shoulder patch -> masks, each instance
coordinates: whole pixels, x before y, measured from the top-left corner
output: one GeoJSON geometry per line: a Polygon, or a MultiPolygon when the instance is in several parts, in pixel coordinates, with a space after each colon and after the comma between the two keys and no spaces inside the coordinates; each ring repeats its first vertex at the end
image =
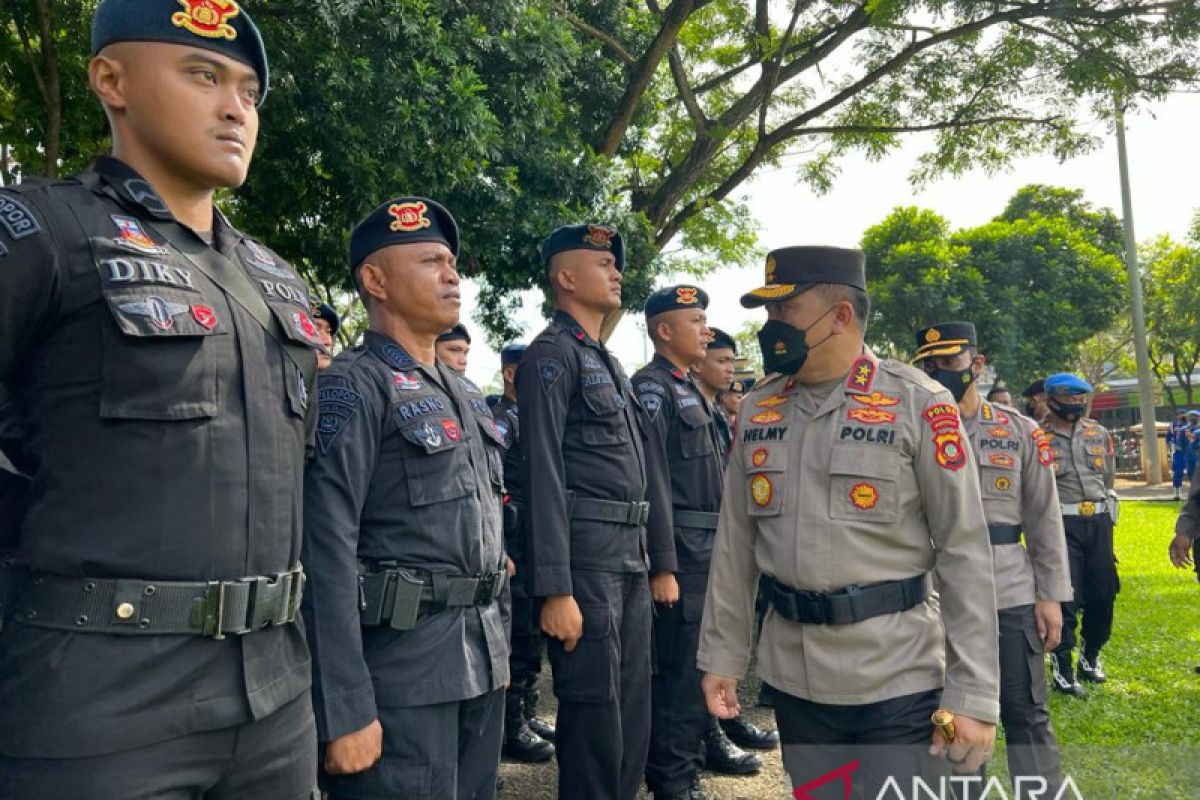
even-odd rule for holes
{"type": "Polygon", "coordinates": [[[361,400],[361,395],[349,387],[341,386],[327,386],[318,389],[318,403],[319,417],[317,427],[317,438],[321,453],[326,453],[340,432],[357,411],[361,400]]]}
{"type": "Polygon", "coordinates": [[[565,370],[565,366],[560,362],[554,359],[548,358],[544,358],[537,361],[538,374],[544,391],[548,392],[553,385],[561,376],[565,370]]]}
{"type": "Polygon", "coordinates": [[[655,419],[662,406],[663,400],[662,396],[658,394],[646,393],[639,395],[639,401],[649,416],[651,420],[655,419]]]}
{"type": "Polygon", "coordinates": [[[956,471],[966,464],[967,456],[959,430],[959,419],[957,406],[944,402],[931,405],[923,413],[933,432],[932,438],[936,448],[935,459],[939,466],[950,471],[956,471]]]}
{"type": "Polygon", "coordinates": [[[658,382],[651,380],[640,380],[635,383],[636,390],[640,393],[652,393],[660,395],[665,395],[665,389],[658,382]]]}
{"type": "Polygon", "coordinates": [[[36,219],[24,204],[11,195],[5,193],[0,195],[0,222],[13,240],[19,240],[38,233],[42,230],[36,219]]]}

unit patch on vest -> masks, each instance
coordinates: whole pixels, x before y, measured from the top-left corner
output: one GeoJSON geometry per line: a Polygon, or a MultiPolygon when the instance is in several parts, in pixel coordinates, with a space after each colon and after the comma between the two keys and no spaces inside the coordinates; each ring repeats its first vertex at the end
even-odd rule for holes
{"type": "Polygon", "coordinates": [[[157,243],[145,233],[138,220],[132,217],[117,215],[109,215],[118,229],[119,236],[112,241],[117,245],[125,249],[144,254],[161,256],[167,254],[167,249],[157,243]]]}
{"type": "Polygon", "coordinates": [[[539,359],[537,363],[538,372],[543,390],[548,393],[550,389],[563,373],[565,368],[560,362],[553,359],[539,359]]]}
{"type": "Polygon", "coordinates": [[[773,494],[773,487],[769,478],[766,475],[758,474],[752,477],[749,484],[752,498],[757,505],[761,507],[767,506],[771,501],[773,494]]]}
{"type": "Polygon", "coordinates": [[[849,494],[849,498],[854,507],[861,510],[868,510],[873,508],[877,505],[878,499],[878,491],[872,484],[864,482],[854,485],[849,494]]]}
{"type": "Polygon", "coordinates": [[[319,417],[317,427],[317,439],[322,453],[327,453],[336,437],[356,412],[362,397],[352,389],[341,386],[327,386],[318,389],[318,403],[319,417]]]}
{"type": "Polygon", "coordinates": [[[23,204],[15,198],[6,194],[0,194],[0,222],[8,232],[12,240],[19,240],[31,235],[38,233],[41,229],[35,218],[23,204]]]}

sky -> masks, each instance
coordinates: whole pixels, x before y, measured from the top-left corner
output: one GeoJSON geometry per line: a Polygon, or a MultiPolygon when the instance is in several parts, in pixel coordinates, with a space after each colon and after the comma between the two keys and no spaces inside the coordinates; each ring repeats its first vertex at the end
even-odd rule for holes
{"type": "MultiPolygon", "coordinates": [[[[764,250],[791,245],[826,245],[857,247],[864,231],[881,220],[897,206],[916,205],[938,212],[955,228],[977,226],[994,218],[1019,187],[1035,182],[1083,190],[1086,200],[1122,214],[1116,141],[1101,122],[1093,124],[1089,131],[1104,140],[1103,146],[1086,155],[1060,164],[1050,156],[1021,159],[1004,172],[992,175],[979,171],[931,183],[918,193],[906,177],[923,149],[917,137],[878,163],[846,158],[832,192],[818,197],[798,182],[786,158],[782,166],[759,172],[741,191],[759,227],[759,244],[764,250]]],[[[1200,126],[1200,94],[1177,94],[1126,117],[1135,234],[1140,242],[1165,234],[1182,240],[1200,204],[1200,161],[1196,144],[1200,126]]],[[[757,263],[723,268],[698,282],[710,293],[709,323],[734,334],[748,321],[763,322],[763,311],[741,309],[738,299],[743,292],[762,284],[763,266],[757,263]]],[[[492,383],[499,369],[499,355],[488,347],[481,326],[469,317],[479,291],[472,281],[464,281],[463,319],[474,335],[467,375],[482,387],[492,383]]],[[[648,349],[638,314],[626,313],[607,345],[631,372],[645,361],[648,349]]],[[[518,320],[526,329],[521,341],[530,341],[546,324],[540,312],[541,296],[537,291],[527,293],[518,320]]],[[[659,286],[694,278],[677,275],[660,277],[659,286]]]]}

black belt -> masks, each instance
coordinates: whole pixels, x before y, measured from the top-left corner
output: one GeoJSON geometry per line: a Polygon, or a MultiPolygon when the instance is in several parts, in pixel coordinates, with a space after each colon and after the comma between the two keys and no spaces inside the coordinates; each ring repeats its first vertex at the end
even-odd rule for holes
{"type": "Polygon", "coordinates": [[[765,597],[781,616],[794,622],[809,624],[850,624],[881,615],[906,611],[923,602],[930,594],[930,583],[925,574],[901,580],[883,582],[861,587],[854,585],[832,592],[819,592],[794,589],[779,582],[771,576],[763,574],[761,585],[765,597]]]}
{"type": "Polygon", "coordinates": [[[645,524],[649,515],[649,501],[613,501],[591,498],[583,498],[571,495],[569,499],[570,518],[576,520],[584,520],[614,523],[631,526],[640,526],[645,524]]]}
{"type": "Polygon", "coordinates": [[[673,509],[673,523],[675,527],[681,527],[710,530],[717,530],[720,513],[712,512],[707,512],[679,509],[673,509]]]}
{"type": "Polygon", "coordinates": [[[989,524],[988,527],[989,538],[992,545],[1008,545],[1020,543],[1021,539],[1022,529],[1020,525],[993,525],[989,524]]]}
{"type": "Polygon", "coordinates": [[[506,572],[500,570],[473,577],[451,576],[445,573],[405,567],[387,567],[374,571],[367,571],[359,577],[362,587],[360,624],[371,626],[389,626],[398,630],[408,630],[414,627],[419,618],[445,609],[490,605],[498,598],[505,584],[506,572]]]}
{"type": "Polygon", "coordinates": [[[189,582],[69,577],[40,573],[26,573],[18,588],[10,619],[32,626],[79,632],[137,635],[188,634],[223,639],[227,635],[244,635],[271,626],[295,622],[303,590],[304,574],[301,567],[269,576],[257,576],[231,581],[189,582]]]}

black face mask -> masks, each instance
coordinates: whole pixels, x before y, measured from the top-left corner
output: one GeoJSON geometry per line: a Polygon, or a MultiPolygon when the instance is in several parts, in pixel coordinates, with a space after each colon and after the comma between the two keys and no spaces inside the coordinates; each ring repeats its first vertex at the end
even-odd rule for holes
{"type": "Polygon", "coordinates": [[[768,320],[758,332],[758,339],[762,354],[765,374],[776,373],[791,375],[797,373],[803,366],[811,350],[828,340],[832,334],[811,347],[807,343],[806,334],[835,307],[831,307],[806,328],[800,329],[779,320],[768,320]]]}
{"type": "Polygon", "coordinates": [[[935,369],[928,374],[951,392],[956,402],[960,401],[970,385],[974,382],[976,377],[971,367],[969,365],[966,369],[958,370],[935,369]]]}
{"type": "Polygon", "coordinates": [[[1080,405],[1070,404],[1066,404],[1053,398],[1048,398],[1047,404],[1052,413],[1068,423],[1073,423],[1082,417],[1084,407],[1080,405]]]}

